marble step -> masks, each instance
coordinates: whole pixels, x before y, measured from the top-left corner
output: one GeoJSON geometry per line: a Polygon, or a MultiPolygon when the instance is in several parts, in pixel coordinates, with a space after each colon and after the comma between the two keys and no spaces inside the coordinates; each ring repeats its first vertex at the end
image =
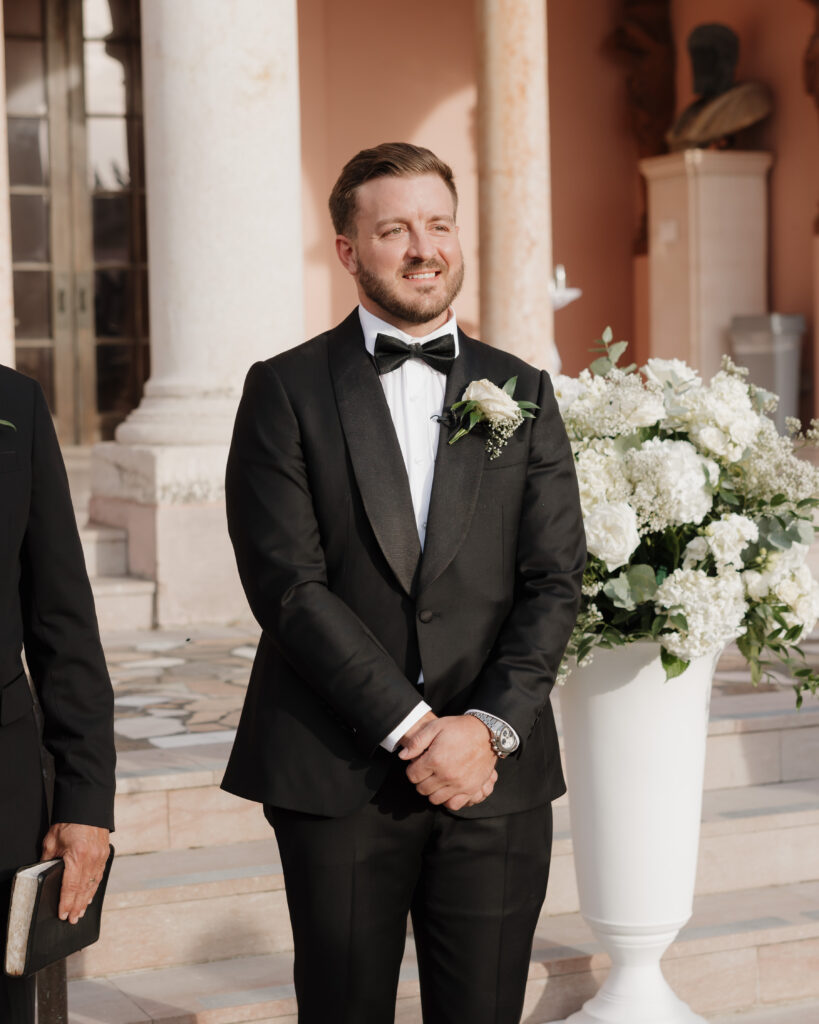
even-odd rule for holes
{"type": "Polygon", "coordinates": [[[819,1020],[819,1002],[812,1000],[808,1002],[801,1001],[796,1003],[765,1008],[759,1008],[710,1018],[711,1024],[817,1024],[819,1020]]]}
{"type": "MultiPolygon", "coordinates": [[[[220,791],[218,787],[231,746],[233,731],[216,732],[152,738],[152,749],[130,750],[120,743],[116,813],[123,853],[151,852],[164,849],[231,843],[263,838],[267,828],[260,807],[220,791]]],[[[770,706],[769,694],[761,693],[733,699],[729,713],[721,710],[717,700],[709,726],[705,778],[705,792],[805,781],[819,778],[819,701],[806,701],[802,711],[770,706]]]]}
{"type": "Polygon", "coordinates": [[[91,580],[99,625],[101,632],[105,633],[122,630],[141,629],[150,629],[154,622],[154,604],[156,589],[155,582],[134,577],[113,575],[115,576],[95,576],[91,580]]]}
{"type": "MultiPolygon", "coordinates": [[[[72,976],[97,976],[125,970],[183,964],[223,957],[288,951],[292,945],[277,847],[269,826],[262,820],[263,836],[256,841],[117,857],[106,897],[102,942],[86,950],[72,961],[72,976]]],[[[819,880],[819,779],[811,782],[711,792],[705,795],[696,893],[705,895],[819,880]]],[[[578,900],[567,808],[557,807],[550,886],[543,917],[578,912],[578,900]]]]}
{"type": "Polygon", "coordinates": [[[90,577],[121,577],[127,575],[127,530],[90,523],[79,530],[88,573],[90,577]]]}
{"type": "MultiPolygon", "coordinates": [[[[768,1019],[783,1024],[794,1009],[788,1005],[801,1000],[811,1013],[819,997],[819,883],[814,882],[696,898],[694,916],[664,958],[664,972],[677,992],[696,1011],[713,1020],[733,1012],[759,1012],[781,1006],[783,1017],[768,1019]]],[[[215,960],[209,963],[112,974],[100,978],[72,980],[69,985],[70,1024],[160,1024],[240,1024],[251,1021],[295,1024],[295,1005],[291,980],[292,960],[288,953],[215,960]]],[[[579,915],[571,914],[543,919],[538,927],[530,967],[524,1023],[535,1024],[561,1020],[591,996],[605,976],[610,962],[579,915]]],[[[410,938],[402,967],[396,1022],[420,1024],[417,970],[410,938]]],[[[815,1018],[806,1015],[799,1024],[810,1024],[815,1018]]]]}

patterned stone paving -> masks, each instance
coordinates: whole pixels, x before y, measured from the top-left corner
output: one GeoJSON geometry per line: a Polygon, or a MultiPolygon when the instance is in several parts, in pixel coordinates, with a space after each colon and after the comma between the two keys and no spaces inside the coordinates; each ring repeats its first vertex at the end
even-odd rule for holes
{"type": "MultiPolygon", "coordinates": [[[[249,628],[204,627],[170,630],[107,634],[103,639],[115,694],[115,732],[119,751],[165,750],[231,742],[234,736],[258,638],[249,628]]],[[[729,647],[721,658],[716,672],[712,702],[712,720],[739,714],[764,716],[792,712],[795,696],[786,678],[780,686],[765,682],[756,688],[751,684],[747,667],[735,647],[729,647]]],[[[819,633],[802,644],[811,663],[819,666],[819,633]]],[[[805,697],[805,712],[819,711],[819,700],[805,697]]]]}
{"type": "Polygon", "coordinates": [[[115,695],[115,728],[118,751],[123,752],[155,748],[166,749],[233,740],[258,638],[245,629],[191,627],[184,630],[113,634],[102,637],[115,695]]]}

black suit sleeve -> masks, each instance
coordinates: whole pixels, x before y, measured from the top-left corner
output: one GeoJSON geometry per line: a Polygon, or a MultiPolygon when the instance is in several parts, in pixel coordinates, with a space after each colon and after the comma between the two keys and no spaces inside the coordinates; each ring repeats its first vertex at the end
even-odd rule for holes
{"type": "Polygon", "coordinates": [[[353,611],[328,589],[326,569],[295,413],[275,369],[269,363],[257,363],[250,369],[238,411],[227,467],[226,494],[228,525],[244,590],[256,619],[290,665],[356,733],[359,744],[369,754],[419,702],[418,690],[353,611]]]}
{"type": "Polygon", "coordinates": [[[572,451],[561,419],[548,374],[542,373],[538,402],[540,409],[533,423],[529,461],[518,535],[515,601],[471,695],[472,707],[483,709],[510,723],[524,743],[548,699],[564,650],[573,629],[580,600],[580,588],[586,560],[585,538],[572,451]]]}
{"type": "Polygon", "coordinates": [[[115,750],[113,736],[113,694],[99,638],[95,610],[60,450],[43,393],[38,386],[34,392],[31,467],[32,475],[28,521],[21,551],[20,593],[24,625],[24,643],[27,661],[44,717],[43,742],[55,760],[55,785],[52,820],[113,828],[115,750]]]}

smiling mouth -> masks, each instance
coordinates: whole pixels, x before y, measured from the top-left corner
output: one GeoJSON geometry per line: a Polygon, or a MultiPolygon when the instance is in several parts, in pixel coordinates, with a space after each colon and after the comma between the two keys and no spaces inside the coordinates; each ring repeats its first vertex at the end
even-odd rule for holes
{"type": "Polygon", "coordinates": [[[425,271],[421,272],[416,272],[403,275],[406,280],[429,281],[433,280],[439,276],[440,271],[425,271]]]}

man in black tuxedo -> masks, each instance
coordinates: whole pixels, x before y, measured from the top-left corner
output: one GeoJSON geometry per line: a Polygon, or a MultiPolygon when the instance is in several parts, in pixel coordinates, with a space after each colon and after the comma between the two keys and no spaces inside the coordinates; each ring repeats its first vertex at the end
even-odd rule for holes
{"type": "Polygon", "coordinates": [[[512,1024],[520,1019],[534,928],[546,889],[551,843],[551,805],[564,787],[549,693],[576,615],[585,548],[572,456],[547,375],[458,331],[451,304],[463,280],[452,170],[429,151],[405,144],[387,144],[360,153],[345,166],[330,198],[338,256],[356,283],[360,305],[340,326],[250,369],[239,410],[227,470],[228,523],[245,592],[263,631],[223,787],[264,805],[279,843],[295,944],[295,978],[300,1023],[382,1024],[392,1020],[408,915],[412,918],[426,1024],[512,1024]],[[449,409],[474,379],[501,384],[517,376],[515,399],[537,403],[537,415],[517,426],[497,458],[489,458],[485,425],[448,445],[455,428],[449,409]]]}
{"type": "Polygon", "coordinates": [[[11,979],[4,974],[6,926],[12,875],[18,867],[62,855],[66,863],[59,912],[75,924],[94,895],[108,855],[114,793],[113,695],[98,635],[94,606],[59,446],[43,393],[35,381],[0,365],[0,538],[0,955],[0,1020],[5,1024],[29,1024],[34,1018],[34,979],[11,979]],[[50,829],[43,784],[41,744],[31,693],[22,662],[22,648],[43,714],[43,743],[54,759],[55,778],[50,829]]]}

